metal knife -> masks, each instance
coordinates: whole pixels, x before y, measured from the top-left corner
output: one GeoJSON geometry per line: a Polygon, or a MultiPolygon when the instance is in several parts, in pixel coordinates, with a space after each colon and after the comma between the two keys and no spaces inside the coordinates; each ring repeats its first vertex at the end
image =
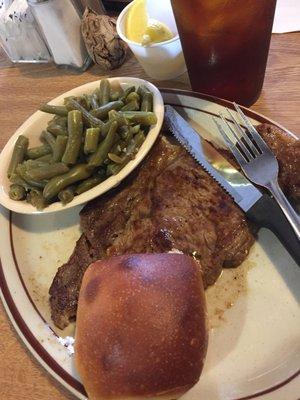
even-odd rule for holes
{"type": "Polygon", "coordinates": [[[268,228],[275,234],[297,263],[300,265],[300,244],[290,224],[275,201],[270,197],[259,190],[243,175],[237,170],[210,144],[206,140],[202,139],[200,135],[172,106],[165,105],[165,125],[175,137],[193,157],[232,198],[235,202],[244,212],[248,219],[260,226],[268,228]]]}

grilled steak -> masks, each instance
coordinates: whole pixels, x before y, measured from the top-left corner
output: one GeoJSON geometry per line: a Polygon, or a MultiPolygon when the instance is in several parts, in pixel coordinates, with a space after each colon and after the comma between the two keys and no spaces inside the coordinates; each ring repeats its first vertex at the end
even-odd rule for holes
{"type": "Polygon", "coordinates": [[[87,266],[96,260],[93,256],[93,251],[84,234],[82,234],[78,241],[77,241],[73,252],[67,263],[60,267],[54,279],[49,292],[51,296],[50,301],[52,314],[52,318],[55,324],[62,329],[68,325],[71,320],[75,318],[76,314],[79,291],[82,279],[87,266]]]}
{"type": "Polygon", "coordinates": [[[267,124],[263,124],[258,127],[258,131],[276,156],[278,160],[280,173],[279,176],[279,183],[282,189],[288,197],[292,198],[296,202],[300,202],[300,140],[295,137],[276,127],[267,124]]]}
{"type": "MultiPolygon", "coordinates": [[[[74,251],[68,262],[59,269],[50,288],[50,302],[53,322],[60,328],[64,328],[76,315],[77,301],[82,278],[86,268],[93,261],[114,255],[130,253],[161,252],[177,249],[196,258],[201,269],[205,287],[214,283],[218,277],[223,267],[236,267],[245,259],[254,241],[253,235],[244,215],[231,199],[220,187],[187,153],[184,149],[161,135],[140,168],[116,189],[90,202],[80,213],[83,234],[77,243],[74,251]]],[[[272,136],[273,128],[262,126],[262,135],[267,139],[272,136]]],[[[283,178],[283,186],[290,177],[288,167],[283,178]]],[[[280,158],[282,151],[281,145],[280,150],[273,148],[280,158]]]]}

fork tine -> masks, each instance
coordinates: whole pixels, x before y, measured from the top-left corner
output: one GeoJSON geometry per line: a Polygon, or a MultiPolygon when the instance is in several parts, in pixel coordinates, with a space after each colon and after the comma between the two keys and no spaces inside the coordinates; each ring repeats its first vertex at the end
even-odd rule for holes
{"type": "Polygon", "coordinates": [[[238,162],[241,166],[245,164],[247,162],[246,161],[244,157],[225,131],[221,125],[216,117],[213,117],[213,119],[216,125],[226,144],[231,151],[234,156],[238,162]]]}
{"type": "Polygon", "coordinates": [[[236,110],[236,111],[244,123],[256,144],[261,150],[269,150],[268,146],[263,139],[259,134],[256,129],[251,122],[245,115],[239,106],[239,105],[234,102],[233,103],[236,110]]]}
{"type": "MultiPolygon", "coordinates": [[[[247,162],[254,158],[253,157],[251,153],[250,153],[248,149],[237,134],[223,115],[224,114],[220,113],[219,114],[223,122],[231,132],[235,138],[236,140],[236,141],[244,154],[242,154],[245,159],[247,162]],[[244,156],[245,154],[245,158],[244,156]]],[[[237,148],[236,144],[235,147],[237,148]]]]}
{"type": "MultiPolygon", "coordinates": [[[[226,109],[232,120],[236,128],[242,137],[250,148],[252,152],[253,152],[254,157],[260,155],[259,151],[257,149],[248,136],[244,130],[237,121],[235,117],[233,115],[230,109],[226,108],[226,109]]],[[[252,159],[253,157],[253,156],[251,157],[252,159]]]]}

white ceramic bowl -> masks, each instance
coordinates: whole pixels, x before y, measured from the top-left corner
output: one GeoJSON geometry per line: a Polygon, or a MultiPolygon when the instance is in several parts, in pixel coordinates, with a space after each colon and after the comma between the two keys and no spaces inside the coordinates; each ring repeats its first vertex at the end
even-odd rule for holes
{"type": "MultiPolygon", "coordinates": [[[[162,97],[157,87],[147,81],[141,79],[128,77],[123,77],[119,78],[109,78],[112,87],[120,85],[124,89],[129,86],[135,85],[136,86],[145,85],[151,90],[154,96],[153,107],[158,120],[156,125],[152,126],[135,158],[128,163],[118,174],[110,177],[95,187],[80,195],[76,196],[73,201],[66,205],[56,202],[47,207],[43,211],[39,211],[34,207],[24,201],[15,201],[10,199],[8,194],[10,183],[7,177],[7,171],[16,139],[21,134],[29,138],[29,147],[37,146],[40,142],[39,138],[42,131],[47,125],[47,122],[54,116],[38,111],[36,112],[21,125],[7,143],[0,155],[0,204],[13,211],[24,214],[42,214],[61,211],[87,202],[115,187],[132,171],[134,170],[148,153],[155,141],[160,131],[163,122],[164,114],[164,105],[162,97]]],[[[50,102],[50,104],[57,105],[61,105],[65,97],[73,95],[78,96],[84,93],[90,93],[99,86],[99,81],[94,81],[78,87],[64,93],[50,102]]],[[[41,98],[41,104],[44,99],[41,98]]]]}
{"type": "Polygon", "coordinates": [[[170,40],[146,46],[133,42],[126,37],[125,30],[127,15],[134,2],[131,2],[120,14],[117,20],[117,31],[122,40],[126,42],[149,77],[158,80],[171,80],[183,74],[186,70],[186,66],[183,54],[182,48],[175,21],[170,0],[150,0],[152,1],[147,3],[149,18],[162,22],[169,27],[174,35],[174,37],[170,40]]]}

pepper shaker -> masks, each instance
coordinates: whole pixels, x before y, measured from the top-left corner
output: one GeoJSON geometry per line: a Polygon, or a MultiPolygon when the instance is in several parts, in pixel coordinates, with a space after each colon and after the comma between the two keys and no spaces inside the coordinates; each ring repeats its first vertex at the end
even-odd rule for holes
{"type": "Polygon", "coordinates": [[[76,9],[71,0],[28,0],[29,5],[52,54],[55,64],[62,66],[69,66],[81,70],[85,70],[91,61],[87,52],[82,38],[80,29],[81,19],[76,9]]]}

